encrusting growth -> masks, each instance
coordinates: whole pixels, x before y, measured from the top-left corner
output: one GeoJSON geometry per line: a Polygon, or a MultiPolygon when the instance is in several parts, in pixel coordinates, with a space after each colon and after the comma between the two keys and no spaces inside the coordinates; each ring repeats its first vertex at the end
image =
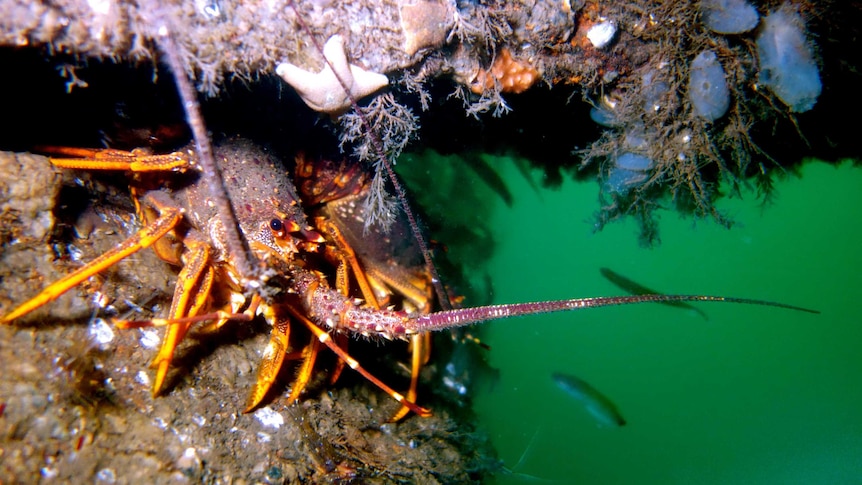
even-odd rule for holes
{"type": "Polygon", "coordinates": [[[536,68],[527,63],[521,62],[513,58],[508,48],[502,48],[491,66],[488,70],[481,69],[471,84],[471,90],[478,95],[488,90],[494,89],[498,84],[500,92],[511,93],[521,93],[527,90],[539,79],[540,75],[536,68]]]}

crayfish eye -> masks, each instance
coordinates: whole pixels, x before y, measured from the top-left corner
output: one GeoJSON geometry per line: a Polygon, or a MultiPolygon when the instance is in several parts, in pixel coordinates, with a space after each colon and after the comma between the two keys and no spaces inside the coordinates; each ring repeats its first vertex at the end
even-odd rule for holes
{"type": "Polygon", "coordinates": [[[269,224],[271,230],[280,235],[284,229],[284,225],[280,219],[272,219],[269,224]]]}

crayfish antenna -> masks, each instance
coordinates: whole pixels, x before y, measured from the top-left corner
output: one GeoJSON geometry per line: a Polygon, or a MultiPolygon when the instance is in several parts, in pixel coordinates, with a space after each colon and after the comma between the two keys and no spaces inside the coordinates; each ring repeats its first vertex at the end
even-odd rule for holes
{"type": "Polygon", "coordinates": [[[682,302],[718,302],[767,306],[815,314],[819,314],[819,311],[782,303],[752,299],[702,295],[666,295],[653,294],[647,295],[600,297],[498,305],[451,310],[410,317],[403,323],[410,333],[444,330],[488,321],[512,317],[600,307],[645,303],[682,302]]]}
{"type": "Polygon", "coordinates": [[[324,54],[324,48],[314,36],[298,10],[294,0],[290,0],[288,4],[295,14],[297,22],[333,73],[336,79],[343,89],[352,108],[358,116],[370,140],[381,165],[385,170],[394,188],[398,199],[407,218],[417,244],[425,262],[426,267],[431,276],[431,280],[439,301],[444,310],[448,310],[453,307],[448,294],[444,288],[428,245],[420,229],[418,220],[408,203],[406,193],[393,169],[384,149],[383,144],[360,107],[356,98],[352,93],[347,83],[333,67],[330,61],[324,54]]]}
{"type": "Polygon", "coordinates": [[[168,21],[164,18],[160,18],[157,27],[158,36],[156,42],[165,55],[165,58],[174,78],[196,146],[198,162],[203,172],[203,176],[225,234],[225,242],[233,263],[242,279],[244,288],[255,290],[259,287],[257,266],[253,263],[247,242],[240,234],[240,229],[233,206],[229,198],[219,169],[214,160],[212,145],[204,121],[196,94],[187,75],[168,21]]]}

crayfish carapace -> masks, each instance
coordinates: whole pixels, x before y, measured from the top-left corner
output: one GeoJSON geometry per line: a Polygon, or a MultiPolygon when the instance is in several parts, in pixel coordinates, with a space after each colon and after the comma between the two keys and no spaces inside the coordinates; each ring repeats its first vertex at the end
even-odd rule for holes
{"type": "Polygon", "coordinates": [[[430,332],[513,316],[644,302],[709,301],[756,304],[813,312],[796,306],[756,300],[696,295],[646,295],[591,298],[501,305],[430,312],[433,301],[429,278],[418,263],[395,258],[397,243],[394,239],[371,245],[360,242],[362,215],[359,201],[367,187],[363,173],[350,165],[298,160],[297,177],[301,188],[298,192],[280,161],[245,140],[233,139],[218,144],[215,153],[242,232],[262,275],[257,291],[246,295],[224,243],[224,232],[204,185],[200,184],[194,149],[188,148],[166,155],[152,155],[139,151],[56,149],[64,158],[50,158],[55,166],[76,169],[125,170],[132,174],[131,192],[144,227],[120,245],[63,278],[0,318],[0,323],[11,322],[48,303],[94,275],[142,249],[152,246],[160,258],[181,267],[174,291],[170,312],[166,317],[143,322],[115,320],[121,328],[158,324],[168,327],[152,366],[157,369],[152,394],[162,393],[175,350],[194,323],[207,322],[207,329],[217,329],[230,320],[250,320],[260,314],[273,329],[245,410],[255,409],[269,391],[289,351],[291,324],[303,324],[314,336],[300,354],[304,359],[289,399],[296,400],[309,379],[320,344],[329,347],[347,364],[415,413],[426,416],[430,411],[415,404],[416,373],[428,351],[424,340],[430,332]],[[353,335],[412,340],[414,346],[413,381],[408,396],[401,395],[362,368],[346,351],[346,337],[353,335]],[[395,294],[402,300],[398,308],[384,308],[395,294]],[[300,192],[306,200],[311,222],[300,202],[300,192]],[[352,282],[360,288],[359,293],[351,290],[352,282]]]}

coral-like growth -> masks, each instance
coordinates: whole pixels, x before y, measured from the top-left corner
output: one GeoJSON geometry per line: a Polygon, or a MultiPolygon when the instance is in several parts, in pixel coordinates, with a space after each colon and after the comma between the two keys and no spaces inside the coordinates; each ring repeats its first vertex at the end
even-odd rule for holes
{"type": "Polygon", "coordinates": [[[462,44],[473,46],[484,46],[482,54],[489,54],[493,53],[498,43],[510,37],[513,31],[505,16],[505,10],[492,8],[483,8],[479,6],[467,5],[465,9],[456,9],[453,16],[454,24],[447,37],[446,42],[450,43],[457,39],[462,44]]]}
{"type": "MultiPolygon", "coordinates": [[[[389,160],[397,160],[403,150],[419,129],[419,123],[418,119],[409,108],[398,103],[390,92],[376,97],[365,107],[361,107],[365,118],[369,123],[369,130],[382,141],[384,153],[389,160]]],[[[340,146],[342,150],[348,145],[353,145],[354,154],[359,160],[373,163],[376,168],[380,162],[373,145],[372,134],[366,133],[361,116],[353,110],[339,117],[338,121],[342,128],[340,146]]]]}
{"type": "Polygon", "coordinates": [[[476,119],[479,119],[479,114],[491,111],[494,118],[499,117],[512,110],[501,95],[498,86],[482,92],[478,99],[463,86],[459,84],[450,96],[462,100],[463,106],[467,115],[471,116],[476,119]]]}
{"type": "Polygon", "coordinates": [[[409,108],[398,103],[390,92],[376,97],[367,107],[360,107],[362,114],[352,111],[341,116],[338,121],[342,128],[340,146],[343,151],[347,145],[352,145],[354,154],[359,160],[372,164],[375,172],[367,202],[366,228],[378,223],[386,230],[395,219],[398,203],[386,191],[387,175],[385,171],[384,161],[380,156],[380,151],[374,146],[375,138],[380,141],[382,153],[387,160],[394,162],[419,129],[418,119],[409,108]]]}

